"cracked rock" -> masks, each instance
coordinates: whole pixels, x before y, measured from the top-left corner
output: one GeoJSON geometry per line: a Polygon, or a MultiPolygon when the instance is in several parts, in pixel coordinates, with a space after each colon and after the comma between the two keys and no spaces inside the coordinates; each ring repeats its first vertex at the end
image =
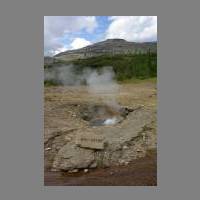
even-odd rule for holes
{"type": "Polygon", "coordinates": [[[88,168],[94,161],[94,153],[93,151],[89,149],[85,149],[78,147],[75,145],[66,144],[66,145],[62,147],[56,156],[55,156],[53,164],[53,169],[62,170],[70,170],[75,169],[88,168]]]}

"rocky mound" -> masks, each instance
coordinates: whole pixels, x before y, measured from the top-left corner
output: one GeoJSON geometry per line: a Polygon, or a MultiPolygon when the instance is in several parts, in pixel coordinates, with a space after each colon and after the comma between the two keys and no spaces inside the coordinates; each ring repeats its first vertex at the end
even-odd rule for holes
{"type": "Polygon", "coordinates": [[[53,160],[52,171],[70,171],[88,168],[103,167],[118,165],[127,165],[131,161],[139,157],[145,156],[147,149],[156,147],[156,136],[154,132],[155,130],[156,113],[142,108],[138,108],[140,109],[136,109],[127,116],[125,120],[120,123],[108,126],[88,126],[82,130],[74,130],[70,133],[66,135],[64,134],[61,135],[54,140],[54,144],[56,144],[56,139],[58,144],[62,143],[53,160]]]}

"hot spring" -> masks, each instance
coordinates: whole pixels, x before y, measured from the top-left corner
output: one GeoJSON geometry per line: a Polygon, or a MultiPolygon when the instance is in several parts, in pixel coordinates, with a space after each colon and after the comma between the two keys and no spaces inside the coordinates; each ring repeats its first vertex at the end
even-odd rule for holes
{"type": "Polygon", "coordinates": [[[105,126],[114,125],[120,123],[124,120],[125,120],[128,114],[134,110],[130,109],[129,109],[125,107],[113,107],[106,105],[84,105],[80,110],[80,115],[83,120],[88,121],[91,126],[105,126]]]}

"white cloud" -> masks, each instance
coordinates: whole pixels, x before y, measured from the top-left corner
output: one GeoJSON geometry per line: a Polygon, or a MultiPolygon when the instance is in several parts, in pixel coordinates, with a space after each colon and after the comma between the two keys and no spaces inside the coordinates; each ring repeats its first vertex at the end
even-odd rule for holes
{"type": "Polygon", "coordinates": [[[70,43],[71,49],[78,49],[89,45],[92,44],[91,42],[86,40],[87,39],[81,38],[75,38],[71,44],[70,43]]]}
{"type": "Polygon", "coordinates": [[[59,49],[65,48],[63,42],[62,44],[61,40],[65,35],[83,30],[91,34],[98,25],[95,16],[45,16],[44,19],[44,52],[47,54],[53,54],[55,52],[59,51],[59,49]]]}
{"type": "Polygon", "coordinates": [[[140,42],[157,40],[157,16],[113,16],[108,18],[111,22],[106,32],[106,39],[111,38],[121,38],[130,41],[140,42]]]}
{"type": "Polygon", "coordinates": [[[59,48],[56,50],[52,52],[52,55],[58,54],[59,53],[69,50],[69,48],[64,47],[60,47],[62,48],[59,48]]]}

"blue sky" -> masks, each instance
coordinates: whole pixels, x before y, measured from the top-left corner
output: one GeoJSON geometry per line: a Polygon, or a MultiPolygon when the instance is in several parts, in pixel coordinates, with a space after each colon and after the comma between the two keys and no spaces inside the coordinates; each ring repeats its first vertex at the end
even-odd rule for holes
{"type": "Polygon", "coordinates": [[[157,41],[157,16],[44,16],[44,55],[54,55],[58,53],[63,51],[81,48],[88,45],[101,41],[108,39],[115,38],[121,38],[130,41],[138,42],[157,41]]]}

